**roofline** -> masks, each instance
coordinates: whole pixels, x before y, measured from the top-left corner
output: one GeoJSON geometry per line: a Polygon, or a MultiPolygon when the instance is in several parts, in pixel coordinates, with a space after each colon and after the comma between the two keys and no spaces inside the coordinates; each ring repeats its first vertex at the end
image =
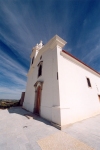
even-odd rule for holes
{"type": "Polygon", "coordinates": [[[87,65],[75,57],[71,54],[67,52],[64,50],[61,51],[63,52],[71,57],[79,62],[93,71],[99,75],[100,75],[100,73],[96,71],[92,68],[87,65]]]}

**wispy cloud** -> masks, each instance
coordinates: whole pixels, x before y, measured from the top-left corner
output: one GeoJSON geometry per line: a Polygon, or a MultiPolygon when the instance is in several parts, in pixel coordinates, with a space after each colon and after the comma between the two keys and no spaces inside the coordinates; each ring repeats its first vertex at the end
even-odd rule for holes
{"type": "Polygon", "coordinates": [[[0,85],[0,98],[10,98],[14,97],[15,99],[18,98],[20,98],[21,92],[25,91],[26,83],[26,81],[16,76],[16,74],[12,73],[14,72],[10,73],[7,71],[3,69],[1,69],[2,73],[2,74],[5,80],[7,77],[8,81],[6,79],[6,82],[1,82],[0,85]],[[17,97],[16,96],[17,94],[17,97]]]}
{"type": "Polygon", "coordinates": [[[100,45],[97,45],[96,47],[92,49],[89,53],[87,53],[85,57],[83,57],[82,61],[86,61],[88,64],[92,62],[94,62],[92,61],[98,58],[100,58],[100,45]]]}
{"type": "Polygon", "coordinates": [[[10,98],[19,99],[22,91],[25,91],[26,83],[26,75],[27,73],[24,67],[17,62],[13,59],[4,53],[1,54],[4,54],[0,56],[0,74],[1,72],[0,79],[1,79],[0,84],[0,98],[8,98],[6,99],[10,98]]]}
{"type": "Polygon", "coordinates": [[[13,71],[23,74],[21,75],[26,75],[27,71],[25,67],[24,67],[19,63],[17,61],[10,57],[6,54],[2,52],[0,53],[3,55],[0,55],[0,67],[7,69],[6,70],[10,69],[8,70],[13,70],[13,71]]]}
{"type": "Polygon", "coordinates": [[[35,1],[29,0],[0,0],[0,28],[1,26],[0,35],[0,86],[1,84],[0,93],[0,97],[8,98],[15,98],[19,97],[21,91],[25,89],[27,79],[26,75],[29,68],[30,60],[30,56],[32,47],[36,45],[40,40],[43,40],[44,44],[57,33],[60,36],[68,42],[64,49],[71,53],[92,67],[98,71],[100,71],[100,20],[99,16],[100,8],[100,3],[98,0],[92,1],[89,0],[85,1],[72,1],[62,0],[56,1],[52,0],[46,1],[48,0],[33,0],[35,1]]]}
{"type": "Polygon", "coordinates": [[[6,99],[4,98],[9,99],[18,99],[18,101],[21,97],[21,93],[26,90],[23,90],[25,89],[19,88],[21,89],[14,87],[10,89],[9,87],[0,87],[0,96],[1,94],[0,99],[6,99]],[[6,93],[6,94],[5,95],[5,93],[6,93]]]}

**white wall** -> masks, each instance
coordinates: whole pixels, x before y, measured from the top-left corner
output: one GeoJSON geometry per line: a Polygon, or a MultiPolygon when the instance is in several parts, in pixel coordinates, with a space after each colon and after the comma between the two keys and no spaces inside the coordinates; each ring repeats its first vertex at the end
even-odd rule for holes
{"type": "Polygon", "coordinates": [[[40,111],[40,116],[44,118],[62,126],[65,125],[79,121],[100,113],[100,102],[98,97],[98,93],[100,96],[100,77],[97,76],[88,70],[83,66],[83,67],[78,64],[80,63],[74,60],[73,62],[73,58],[67,55],[66,54],[62,56],[61,52],[62,50],[63,49],[59,48],[64,46],[66,42],[57,36],[56,36],[50,40],[42,49],[40,49],[38,54],[34,61],[33,65],[31,65],[30,70],[28,74],[28,78],[26,90],[24,104],[23,102],[23,107],[32,112],[33,112],[34,108],[35,96],[35,89],[34,84],[38,81],[43,81],[43,85],[41,98],[40,111]],[[43,61],[42,76],[38,77],[38,65],[39,61],[43,61]],[[88,88],[86,77],[88,77],[89,78],[91,82],[92,88],[88,88]],[[40,60],[40,59],[41,54],[42,55],[42,59],[40,60]],[[57,78],[57,71],[58,73],[58,81],[57,78]]]}
{"type": "Polygon", "coordinates": [[[34,106],[35,93],[35,89],[34,85],[36,80],[37,80],[37,70],[38,72],[37,68],[34,68],[34,71],[32,68],[32,73],[30,74],[29,75],[27,79],[27,83],[26,88],[25,97],[23,105],[23,107],[31,112],[33,112],[34,106]]]}
{"type": "Polygon", "coordinates": [[[59,83],[60,101],[60,105],[61,121],[61,125],[65,125],[68,124],[85,119],[92,116],[100,113],[100,102],[98,98],[98,94],[100,94],[100,78],[79,65],[77,62],[77,64],[71,60],[70,56],[67,56],[66,54],[66,58],[60,55],[61,48],[58,48],[58,65],[59,79],[59,83]],[[91,82],[92,88],[90,88],[88,87],[86,77],[88,77],[89,78],[91,82]],[[96,85],[97,85],[99,90],[97,90],[96,85]]]}
{"type": "MultiPolygon", "coordinates": [[[[33,112],[35,99],[35,89],[34,84],[38,81],[42,81],[44,82],[43,85],[41,99],[40,113],[41,117],[42,117],[53,122],[60,124],[61,121],[59,115],[60,117],[60,108],[59,110],[55,108],[60,105],[59,96],[58,84],[57,75],[57,49],[56,47],[53,49],[49,49],[42,54],[43,67],[42,70],[42,76],[38,77],[37,78],[38,72],[38,68],[37,66],[40,61],[41,51],[38,55],[36,64],[34,69],[33,70],[31,66],[31,72],[29,73],[26,90],[25,98],[24,102],[23,107],[32,112],[33,112]]],[[[34,67],[34,64],[33,65],[34,67]]]]}
{"type": "MultiPolygon", "coordinates": [[[[43,56],[42,54],[43,60],[43,73],[42,77],[44,82],[43,87],[42,93],[41,106],[41,116],[51,121],[52,121],[52,113],[54,117],[54,113],[55,112],[51,112],[55,110],[51,108],[54,106],[60,105],[59,104],[59,96],[57,76],[57,53],[56,55],[57,50],[56,49],[52,50],[49,49],[48,51],[44,52],[43,56]]],[[[54,122],[54,119],[53,120],[54,122]]]]}

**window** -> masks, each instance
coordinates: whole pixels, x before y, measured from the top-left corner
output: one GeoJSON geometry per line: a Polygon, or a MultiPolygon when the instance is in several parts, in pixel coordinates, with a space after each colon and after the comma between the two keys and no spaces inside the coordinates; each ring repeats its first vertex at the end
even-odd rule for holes
{"type": "Polygon", "coordinates": [[[38,77],[42,75],[42,65],[43,64],[39,65],[38,72],[38,77]]]}
{"type": "Polygon", "coordinates": [[[38,77],[42,75],[42,73],[43,61],[40,61],[38,65],[37,64],[38,68],[38,77]]]}
{"type": "Polygon", "coordinates": [[[34,60],[34,56],[32,59],[32,63],[30,64],[33,64],[34,60]]]}
{"type": "Polygon", "coordinates": [[[57,73],[57,81],[58,79],[58,71],[57,73]]]}
{"type": "Polygon", "coordinates": [[[42,57],[42,55],[40,58],[41,61],[42,57]]]}
{"type": "Polygon", "coordinates": [[[90,79],[88,77],[87,80],[88,87],[91,87],[90,79]]]}
{"type": "Polygon", "coordinates": [[[100,103],[100,95],[98,95],[99,101],[100,103]]]}

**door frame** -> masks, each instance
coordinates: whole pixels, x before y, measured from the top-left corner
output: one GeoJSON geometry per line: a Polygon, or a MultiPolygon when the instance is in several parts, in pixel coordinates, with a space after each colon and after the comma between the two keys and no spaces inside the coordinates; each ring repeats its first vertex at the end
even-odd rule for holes
{"type": "Polygon", "coordinates": [[[99,103],[100,101],[100,95],[98,95],[99,103]]]}
{"type": "Polygon", "coordinates": [[[37,81],[34,86],[35,88],[35,97],[34,104],[33,113],[37,113],[35,114],[40,115],[41,111],[40,113],[41,101],[41,97],[42,93],[43,83],[42,81],[37,81]]]}

